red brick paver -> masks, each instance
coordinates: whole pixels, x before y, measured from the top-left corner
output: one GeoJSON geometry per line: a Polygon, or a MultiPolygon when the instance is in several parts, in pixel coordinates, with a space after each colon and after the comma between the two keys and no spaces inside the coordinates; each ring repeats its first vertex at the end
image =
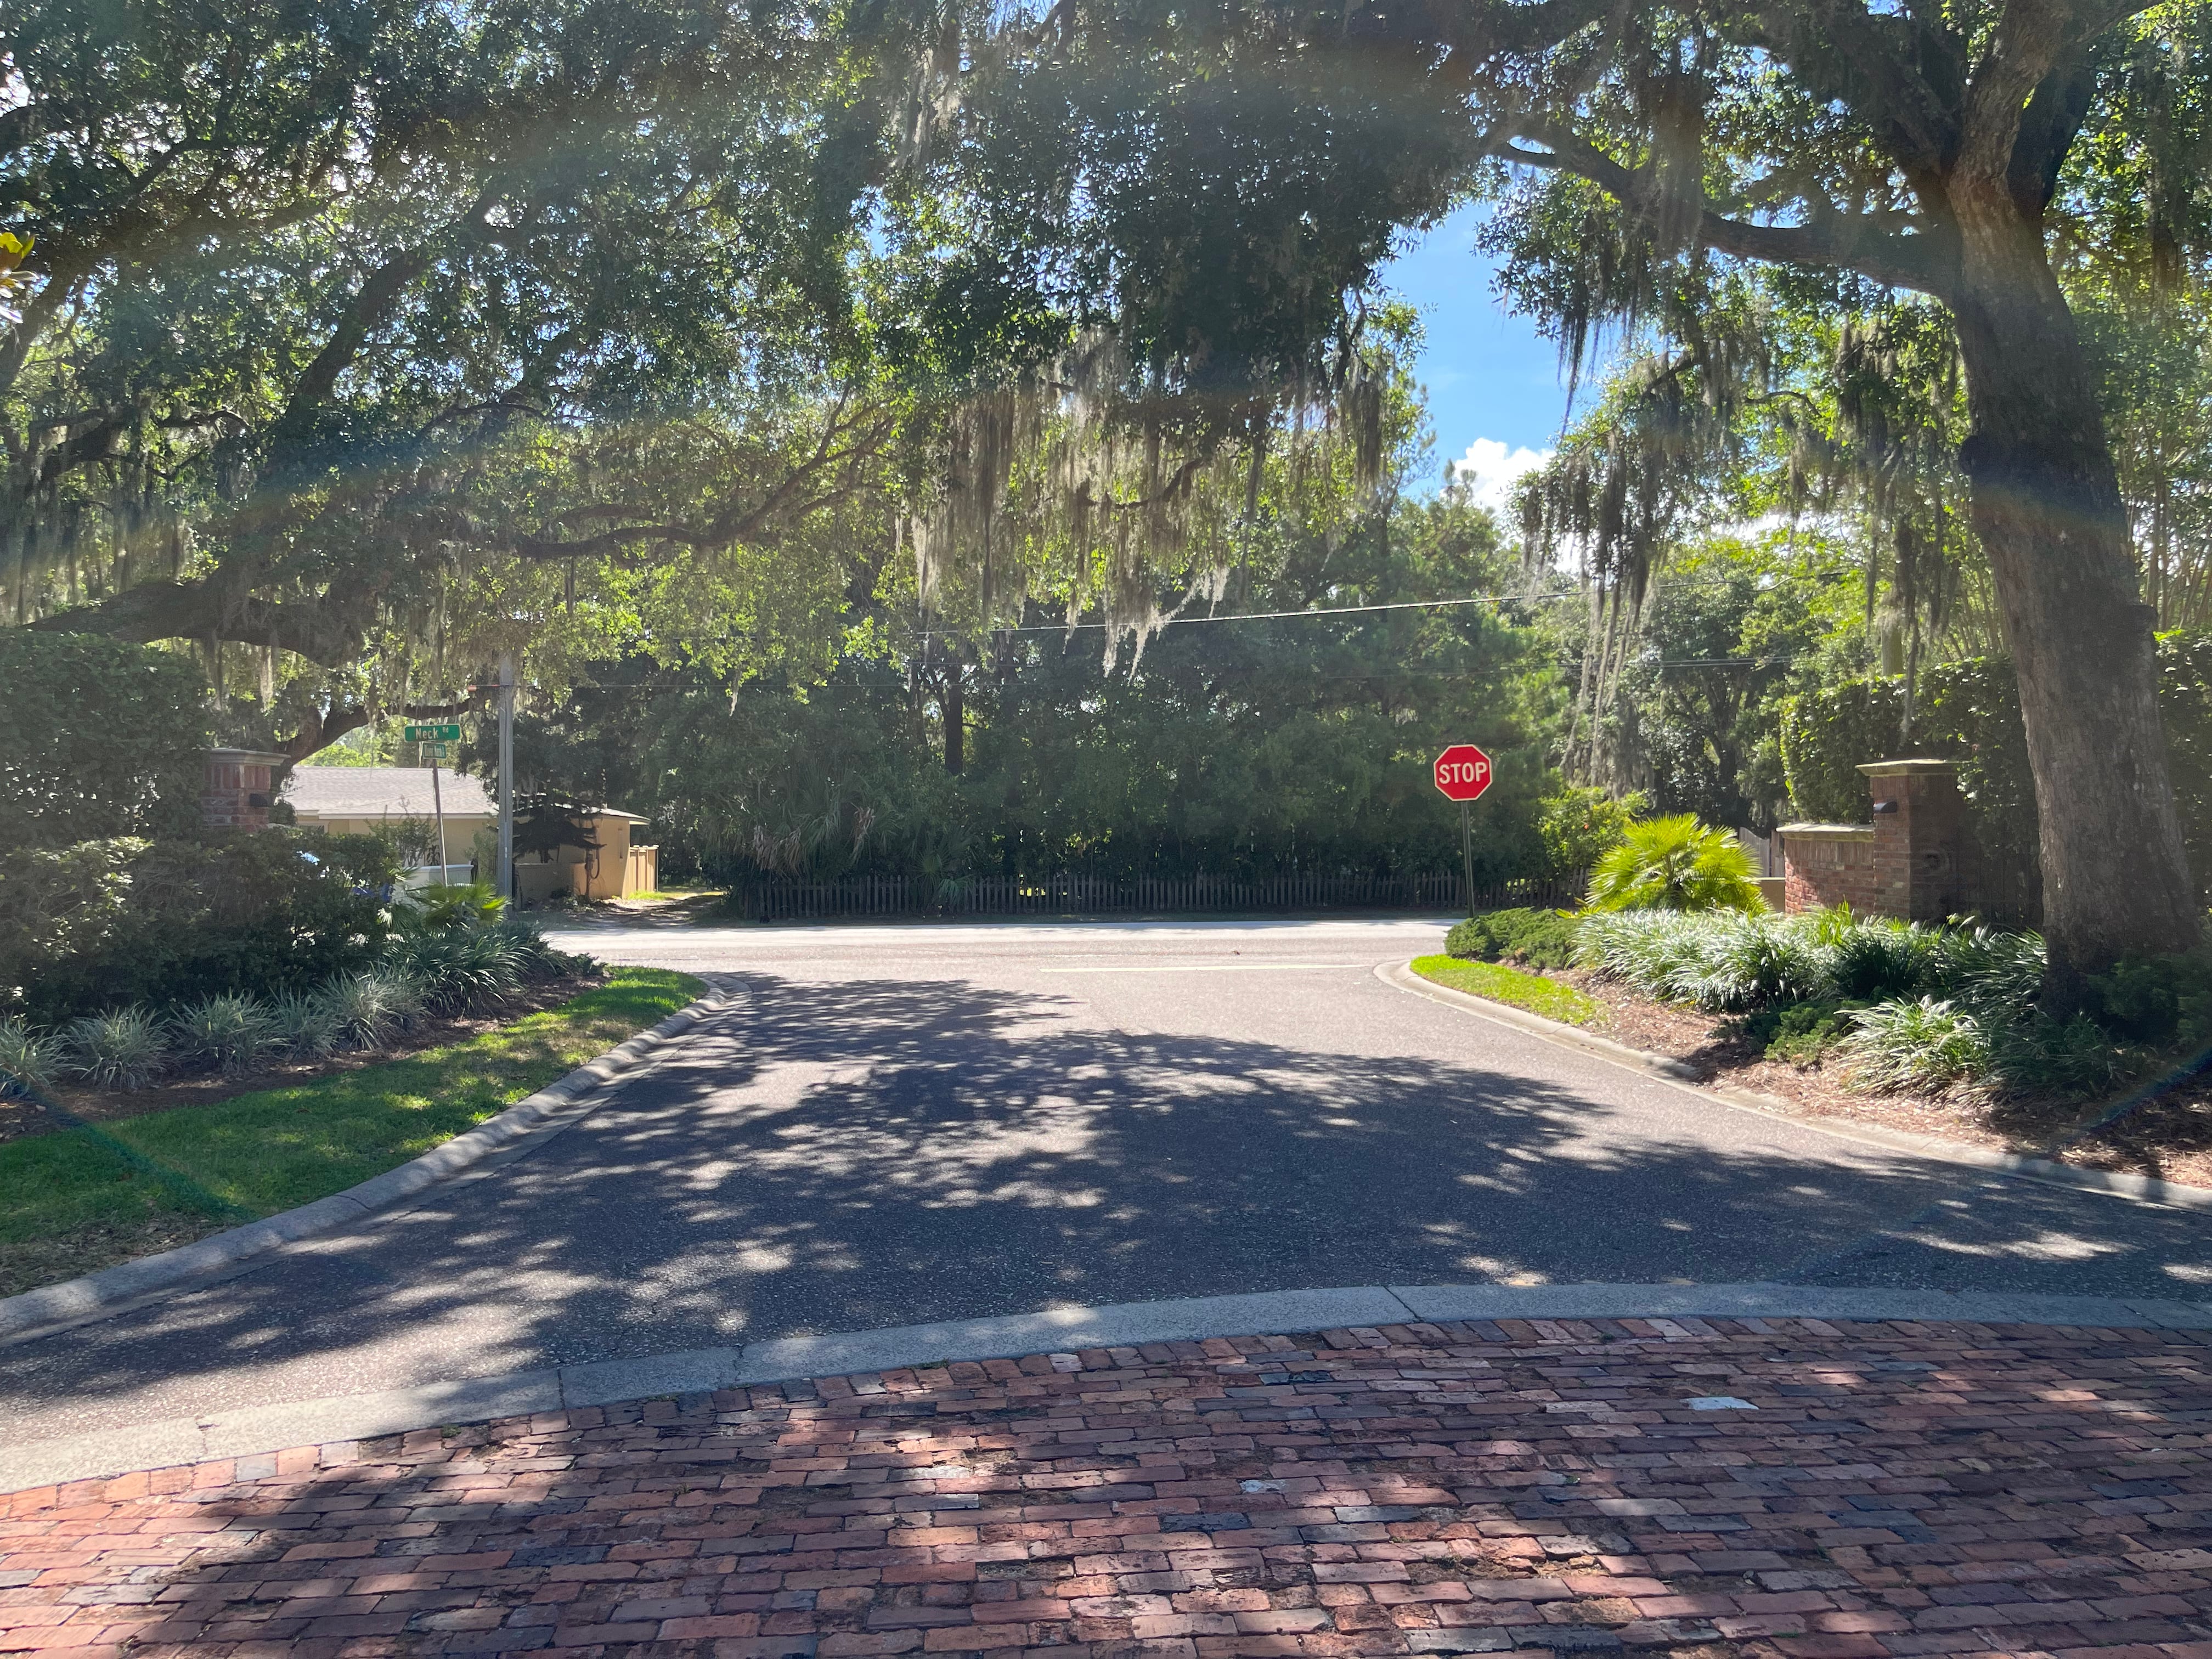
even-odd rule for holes
{"type": "Polygon", "coordinates": [[[1183,1656],[1484,1652],[1804,1659],[1937,1654],[2212,1659],[2212,1345],[2205,1335],[2039,1328],[1660,1319],[1412,1327],[1152,1346],[823,1380],[317,1448],[16,1494],[0,1534],[0,1653],[370,1655],[500,1652],[690,1656],[989,1654],[1024,1647],[1183,1656]],[[1757,1409],[1692,1409],[1698,1396],[1736,1396],[1757,1409]]]}

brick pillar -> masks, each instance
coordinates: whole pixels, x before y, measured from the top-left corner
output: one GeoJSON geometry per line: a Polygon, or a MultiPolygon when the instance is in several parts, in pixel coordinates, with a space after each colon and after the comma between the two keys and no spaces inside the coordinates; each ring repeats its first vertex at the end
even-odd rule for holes
{"type": "Polygon", "coordinates": [[[274,794],[273,780],[276,770],[286,763],[288,757],[264,751],[219,748],[207,750],[201,800],[204,826],[211,830],[267,828],[274,794]]]}
{"type": "Polygon", "coordinates": [[[1875,913],[1911,921],[1935,921],[1973,908],[1978,885],[1978,855],[1952,761],[1915,757],[1873,763],[1857,768],[1869,780],[1874,827],[1874,881],[1875,913]]]}

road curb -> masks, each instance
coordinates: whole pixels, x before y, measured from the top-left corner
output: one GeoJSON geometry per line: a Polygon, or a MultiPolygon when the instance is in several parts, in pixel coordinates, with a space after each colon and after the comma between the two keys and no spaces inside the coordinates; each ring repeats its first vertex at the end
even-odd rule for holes
{"type": "Polygon", "coordinates": [[[0,1345],[28,1340],[150,1299],[158,1293],[223,1272],[288,1244],[351,1224],[453,1178],[490,1156],[567,1127],[601,1103],[599,1091],[649,1062],[664,1046],[729,1005],[726,990],[717,988],[471,1129],[409,1162],[339,1193],[170,1250],[116,1265],[93,1273],[0,1299],[0,1345]]]}
{"type": "Polygon", "coordinates": [[[0,1447],[0,1493],[162,1468],[640,1400],[886,1370],[1164,1342],[1450,1322],[1702,1317],[2212,1331],[2212,1305],[2152,1299],[1886,1289],[1839,1289],[1759,1283],[1714,1285],[1379,1285],[1291,1291],[1090,1307],[799,1338],[612,1360],[234,1411],[0,1447]]]}
{"type": "Polygon", "coordinates": [[[1686,1064],[1586,1032],[1576,1027],[1423,979],[1408,963],[1377,966],[1376,975],[1398,988],[1517,1029],[1545,1040],[1644,1073],[1697,1097],[1837,1138],[2068,1188],[2177,1208],[2212,1211],[2212,1190],[2123,1172],[2098,1170],[1855,1122],[1838,1123],[1796,1111],[1781,1098],[1733,1085],[1698,1085],[1699,1072],[1686,1064]]]}

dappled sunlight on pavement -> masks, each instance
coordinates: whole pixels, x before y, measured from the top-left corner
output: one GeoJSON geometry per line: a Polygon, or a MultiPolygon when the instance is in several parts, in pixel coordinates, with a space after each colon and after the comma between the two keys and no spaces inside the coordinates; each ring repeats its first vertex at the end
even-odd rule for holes
{"type": "Polygon", "coordinates": [[[1943,1653],[2212,1659],[2212,1334],[1773,1319],[1654,1318],[1412,1326],[1083,1351],[739,1389],[296,1450],[16,1495],[0,1540],[0,1650],[192,1656],[539,1653],[850,1656],[1030,1648],[1210,1659],[1220,1655],[1631,1651],[1700,1659],[1838,1659],[1943,1653]]]}

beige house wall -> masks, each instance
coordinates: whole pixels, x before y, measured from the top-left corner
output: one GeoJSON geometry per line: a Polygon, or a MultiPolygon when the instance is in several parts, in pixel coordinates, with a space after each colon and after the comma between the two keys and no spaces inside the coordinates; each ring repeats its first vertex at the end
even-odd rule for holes
{"type": "Polygon", "coordinates": [[[651,890],[657,878],[657,848],[631,846],[632,831],[639,822],[628,815],[598,814],[586,820],[599,846],[594,850],[563,847],[556,854],[533,854],[517,859],[515,869],[518,897],[526,902],[538,902],[563,894],[593,902],[624,896],[633,892],[651,890]]]}

